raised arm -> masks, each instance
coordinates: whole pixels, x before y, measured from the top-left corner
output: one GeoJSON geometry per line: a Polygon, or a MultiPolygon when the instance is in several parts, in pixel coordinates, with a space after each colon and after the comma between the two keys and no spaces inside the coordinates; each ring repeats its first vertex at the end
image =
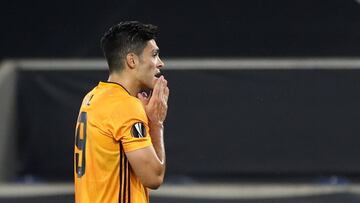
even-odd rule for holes
{"type": "Polygon", "coordinates": [[[149,188],[153,189],[157,189],[162,183],[164,178],[166,165],[166,159],[164,141],[164,121],[166,117],[167,113],[167,105],[169,93],[169,89],[167,86],[167,82],[162,75],[156,82],[154,89],[150,98],[148,98],[140,93],[139,92],[138,97],[142,102],[149,120],[150,135],[153,144],[154,145],[126,153],[126,154],[131,166],[137,177],[139,177],[143,185],[149,188]]]}

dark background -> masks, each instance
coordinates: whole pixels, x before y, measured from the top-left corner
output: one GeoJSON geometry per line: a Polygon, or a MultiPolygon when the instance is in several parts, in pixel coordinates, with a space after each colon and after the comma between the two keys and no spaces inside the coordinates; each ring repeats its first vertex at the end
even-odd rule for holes
{"type": "Polygon", "coordinates": [[[94,0],[80,1],[66,0],[59,1],[37,0],[33,1],[5,0],[0,3],[1,7],[0,58],[17,58],[22,57],[55,58],[78,58],[99,57],[103,56],[99,47],[99,40],[104,31],[111,25],[122,20],[137,20],[158,25],[162,31],[158,43],[162,51],[162,57],[210,57],[214,56],[229,57],[271,57],[358,56],[360,52],[360,4],[355,0],[306,0],[298,1],[278,0],[274,1],[262,0],[233,1],[229,0],[171,1],[159,0],[155,1],[135,0],[108,0],[102,1],[94,0]]]}
{"type": "MultiPolygon", "coordinates": [[[[165,72],[172,90],[167,125],[168,176],[193,176],[223,177],[271,175],[279,176],[310,175],[359,175],[360,164],[358,160],[360,137],[358,105],[360,101],[359,70],[316,70],[275,70],[239,70],[222,70],[217,70],[169,70],[165,72]]],[[[313,0],[295,1],[279,0],[275,1],[263,0],[232,1],[228,0],[190,1],[155,1],[135,0],[75,1],[71,0],[53,1],[44,0],[32,1],[6,0],[1,2],[0,59],[17,58],[98,58],[103,56],[99,44],[100,37],[109,26],[122,20],[137,20],[158,25],[161,31],[158,43],[163,59],[171,58],[256,57],[358,57],[360,52],[360,4],[354,0],[313,0]]],[[[18,112],[17,131],[19,164],[17,168],[17,176],[31,176],[47,179],[72,180],[73,139],[75,122],[82,96],[101,80],[106,80],[107,71],[53,71],[18,70],[17,104],[18,112]]]]}
{"type": "MultiPolygon", "coordinates": [[[[202,178],[229,178],[233,180],[244,177],[262,177],[330,176],[334,175],[345,176],[358,176],[360,169],[359,155],[360,131],[360,113],[358,104],[360,103],[360,70],[167,70],[165,74],[171,88],[165,138],[167,149],[167,177],[175,179],[179,177],[202,178]]],[[[74,136],[74,129],[80,104],[85,93],[95,86],[99,80],[106,79],[107,71],[27,71],[23,70],[18,73],[18,119],[20,159],[19,176],[33,176],[43,179],[72,179],[74,136]]]]}

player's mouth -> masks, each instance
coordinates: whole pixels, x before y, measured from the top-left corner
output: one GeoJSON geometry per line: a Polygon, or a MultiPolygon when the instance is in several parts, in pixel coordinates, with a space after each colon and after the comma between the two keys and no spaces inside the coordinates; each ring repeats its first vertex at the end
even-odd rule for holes
{"type": "Polygon", "coordinates": [[[160,71],[158,72],[154,75],[156,77],[154,78],[159,78],[162,74],[160,71]]]}

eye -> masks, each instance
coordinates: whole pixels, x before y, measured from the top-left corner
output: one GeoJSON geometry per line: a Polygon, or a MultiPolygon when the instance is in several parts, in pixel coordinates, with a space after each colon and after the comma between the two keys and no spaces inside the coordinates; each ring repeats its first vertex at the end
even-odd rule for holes
{"type": "Polygon", "coordinates": [[[153,55],[151,56],[155,57],[159,56],[159,52],[160,54],[159,49],[157,49],[153,51],[153,55]]]}

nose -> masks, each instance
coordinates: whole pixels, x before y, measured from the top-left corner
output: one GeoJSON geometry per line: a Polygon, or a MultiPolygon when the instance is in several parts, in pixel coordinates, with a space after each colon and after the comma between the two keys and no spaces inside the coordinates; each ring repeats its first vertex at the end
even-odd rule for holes
{"type": "Polygon", "coordinates": [[[164,67],[165,64],[164,63],[160,58],[159,56],[159,61],[158,68],[160,68],[164,67]]]}

